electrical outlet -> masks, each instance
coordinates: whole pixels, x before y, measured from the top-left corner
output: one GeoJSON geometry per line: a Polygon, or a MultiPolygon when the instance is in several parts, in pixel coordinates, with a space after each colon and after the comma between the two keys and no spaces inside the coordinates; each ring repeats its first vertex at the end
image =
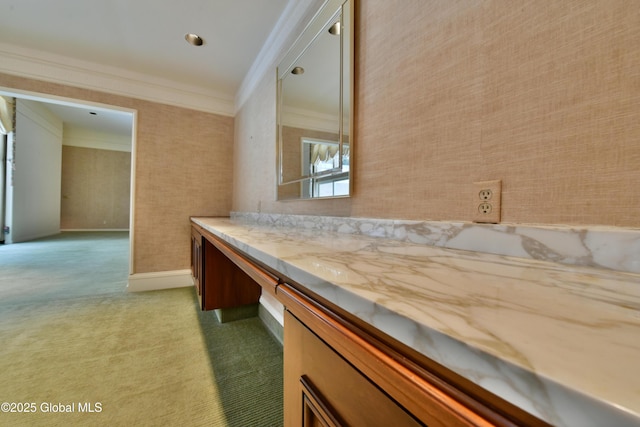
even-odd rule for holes
{"type": "Polygon", "coordinates": [[[493,208],[492,204],[487,202],[482,202],[484,203],[480,203],[480,204],[478,207],[479,212],[484,215],[488,215],[492,213],[493,208]]]}
{"type": "Polygon", "coordinates": [[[474,182],[473,203],[472,205],[474,210],[473,217],[473,222],[482,223],[499,223],[501,218],[501,180],[497,180],[493,181],[474,182]]]}
{"type": "Polygon", "coordinates": [[[491,199],[493,194],[493,192],[491,189],[487,188],[485,189],[481,189],[478,194],[479,194],[479,196],[480,200],[487,201],[491,199]]]}

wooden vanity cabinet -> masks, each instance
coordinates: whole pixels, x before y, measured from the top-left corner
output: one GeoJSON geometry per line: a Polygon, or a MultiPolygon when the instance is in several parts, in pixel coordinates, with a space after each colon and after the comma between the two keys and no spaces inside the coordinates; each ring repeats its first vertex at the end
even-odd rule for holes
{"type": "MultiPolygon", "coordinates": [[[[233,308],[258,303],[262,289],[260,283],[244,271],[241,267],[236,264],[231,256],[232,250],[219,239],[196,226],[192,226],[192,273],[200,304],[201,310],[207,310],[233,308]]],[[[271,286],[275,289],[275,281],[271,286]]],[[[236,256],[236,260],[241,257],[236,256]]]]}
{"type": "Polygon", "coordinates": [[[364,376],[288,311],[285,311],[284,350],[285,377],[284,381],[285,427],[311,426],[419,426],[423,425],[364,376]]]}
{"type": "Polygon", "coordinates": [[[445,403],[437,401],[448,397],[428,383],[424,391],[411,382],[416,378],[400,378],[407,375],[406,370],[368,342],[363,336],[292,287],[281,285],[277,291],[286,308],[284,331],[284,383],[285,427],[294,427],[312,425],[377,426],[411,426],[450,427],[480,425],[492,425],[456,402],[448,402],[467,414],[469,421],[460,416],[445,403]]]}
{"type": "Polygon", "coordinates": [[[204,310],[225,307],[235,307],[258,301],[261,289],[273,294],[285,306],[284,327],[284,427],[315,426],[424,426],[435,427],[490,426],[548,426],[548,424],[444,369],[431,360],[396,342],[373,327],[334,306],[311,292],[302,284],[292,282],[278,272],[264,266],[205,230],[194,225],[192,232],[192,269],[204,310]]]}

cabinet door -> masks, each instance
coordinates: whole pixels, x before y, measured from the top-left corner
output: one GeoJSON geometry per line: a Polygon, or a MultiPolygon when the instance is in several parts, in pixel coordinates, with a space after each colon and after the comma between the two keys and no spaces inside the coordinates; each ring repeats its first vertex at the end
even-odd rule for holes
{"type": "Polygon", "coordinates": [[[340,427],[341,423],[334,416],[316,391],[310,383],[305,374],[300,379],[303,404],[302,413],[302,425],[305,427],[340,427]]]}
{"type": "Polygon", "coordinates": [[[196,292],[200,302],[200,306],[202,306],[202,290],[201,286],[202,266],[202,235],[192,226],[191,237],[191,272],[196,292]]]}
{"type": "Polygon", "coordinates": [[[308,329],[289,312],[285,312],[284,340],[285,390],[285,427],[309,426],[404,426],[422,426],[413,417],[308,329]]]}

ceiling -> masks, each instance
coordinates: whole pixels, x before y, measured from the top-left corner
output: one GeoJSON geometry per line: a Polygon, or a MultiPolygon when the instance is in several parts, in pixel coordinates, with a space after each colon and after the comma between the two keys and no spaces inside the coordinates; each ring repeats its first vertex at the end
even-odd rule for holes
{"type": "MultiPolygon", "coordinates": [[[[53,1],[31,0],[0,0],[0,43],[89,62],[200,88],[217,93],[224,97],[233,99],[247,73],[286,7],[289,0],[59,0],[53,1]],[[185,41],[185,33],[196,33],[204,39],[204,45],[196,48],[185,41]]],[[[59,116],[65,121],[78,120],[81,126],[109,117],[109,111],[99,112],[98,116],[75,112],[66,107],[55,107],[59,116]]],[[[118,121],[122,113],[111,119],[118,121]]]]}
{"type": "Polygon", "coordinates": [[[46,107],[51,111],[67,125],[79,128],[88,129],[103,133],[108,133],[122,135],[131,135],[133,122],[132,114],[127,112],[114,110],[102,109],[87,107],[77,107],[54,103],[46,103],[46,107]]]}

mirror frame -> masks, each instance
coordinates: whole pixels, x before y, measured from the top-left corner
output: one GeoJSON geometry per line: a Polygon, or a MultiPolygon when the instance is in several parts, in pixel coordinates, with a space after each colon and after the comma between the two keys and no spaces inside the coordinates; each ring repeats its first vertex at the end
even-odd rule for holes
{"type": "Polygon", "coordinates": [[[348,172],[342,171],[342,154],[339,158],[339,166],[333,169],[303,176],[302,174],[296,179],[284,179],[284,157],[283,128],[283,79],[288,76],[299,60],[309,49],[314,42],[328,27],[337,17],[341,17],[342,24],[348,27],[347,36],[341,30],[340,39],[340,63],[338,97],[339,95],[338,124],[336,131],[338,137],[339,153],[343,153],[343,148],[348,134],[349,163],[352,164],[354,142],[351,129],[353,129],[354,69],[354,4],[356,0],[327,0],[307,25],[278,65],[276,71],[277,83],[276,105],[277,189],[277,200],[313,200],[321,198],[338,198],[351,197],[353,190],[353,174],[350,167],[348,172]],[[301,186],[299,193],[292,197],[282,197],[280,189],[297,183],[302,186],[306,185],[310,186],[319,178],[326,180],[332,177],[343,177],[347,174],[349,181],[349,187],[348,194],[335,196],[306,196],[301,186]],[[343,113],[348,108],[348,119],[343,113]]]}

